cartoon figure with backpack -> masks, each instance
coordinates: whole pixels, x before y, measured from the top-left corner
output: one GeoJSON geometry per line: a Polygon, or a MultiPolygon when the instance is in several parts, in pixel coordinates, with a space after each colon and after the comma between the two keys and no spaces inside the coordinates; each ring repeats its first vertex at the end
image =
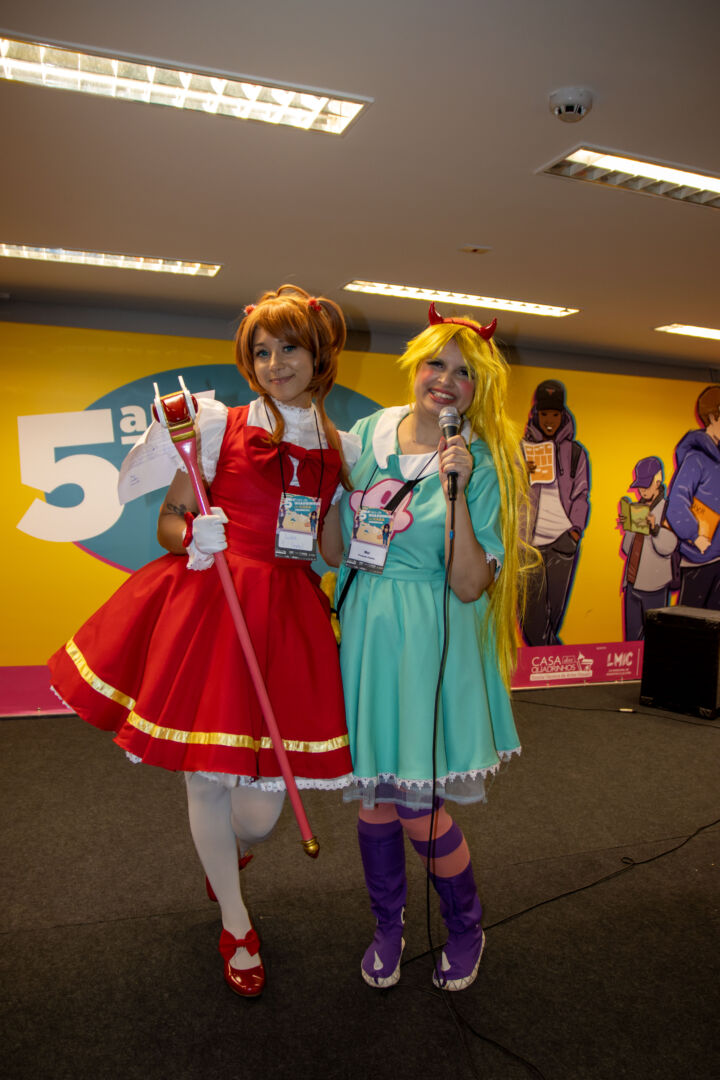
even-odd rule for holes
{"type": "Polygon", "coordinates": [[[625,560],[622,588],[625,640],[644,640],[645,614],[650,610],[668,606],[674,575],[674,554],[679,540],[664,520],[667,506],[662,460],[655,456],[647,456],[638,461],[634,468],[632,481],[627,489],[636,492],[636,501],[624,495],[620,501],[618,525],[623,532],[621,553],[625,560]]]}
{"type": "Polygon", "coordinates": [[[533,574],[528,590],[526,608],[521,627],[525,644],[532,646],[546,646],[562,644],[559,636],[578,559],[580,543],[589,515],[590,468],[587,451],[575,438],[574,418],[565,406],[565,389],[562,383],[549,378],[537,386],[522,445],[530,480],[529,508],[524,537],[540,552],[542,563],[533,574]]]}

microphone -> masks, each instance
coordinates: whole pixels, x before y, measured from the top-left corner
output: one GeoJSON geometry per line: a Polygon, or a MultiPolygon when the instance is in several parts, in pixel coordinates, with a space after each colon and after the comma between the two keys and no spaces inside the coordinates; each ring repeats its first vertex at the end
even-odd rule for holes
{"type": "MultiPolygon", "coordinates": [[[[442,434],[445,439],[449,439],[459,433],[461,425],[461,417],[456,408],[452,406],[447,406],[442,409],[438,418],[438,423],[442,434]]],[[[457,492],[457,473],[453,471],[447,474],[448,480],[448,498],[452,501],[456,500],[457,492]]]]}

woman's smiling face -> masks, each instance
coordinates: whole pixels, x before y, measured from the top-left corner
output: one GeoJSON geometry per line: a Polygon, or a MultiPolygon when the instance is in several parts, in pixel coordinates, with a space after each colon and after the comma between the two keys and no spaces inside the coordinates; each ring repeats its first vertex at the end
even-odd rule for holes
{"type": "Polygon", "coordinates": [[[414,395],[417,410],[431,416],[436,420],[443,408],[453,406],[462,416],[472,402],[475,390],[475,385],[472,372],[467,364],[457,343],[451,339],[436,357],[422,362],[418,368],[414,384],[414,395]]]}
{"type": "Polygon", "coordinates": [[[259,327],[255,333],[253,343],[253,360],[255,376],[263,390],[283,405],[308,408],[311,403],[311,394],[308,388],[314,374],[314,359],[311,353],[302,347],[274,337],[265,328],[259,327]]]}

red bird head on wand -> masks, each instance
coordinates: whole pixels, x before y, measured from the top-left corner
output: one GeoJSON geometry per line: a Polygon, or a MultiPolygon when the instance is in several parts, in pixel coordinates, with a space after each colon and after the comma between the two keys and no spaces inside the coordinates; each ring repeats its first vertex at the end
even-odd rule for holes
{"type": "Polygon", "coordinates": [[[195,438],[194,421],[197,414],[197,399],[187,390],[183,378],[179,375],[180,392],[160,397],[158,386],[154,382],[155,396],[152,408],[153,416],[162,426],[167,428],[174,443],[178,443],[184,440],[195,438]]]}

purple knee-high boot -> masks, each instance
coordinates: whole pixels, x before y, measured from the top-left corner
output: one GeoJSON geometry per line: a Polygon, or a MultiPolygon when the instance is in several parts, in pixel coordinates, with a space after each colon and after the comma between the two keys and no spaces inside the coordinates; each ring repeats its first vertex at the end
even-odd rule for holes
{"type": "Polygon", "coordinates": [[[441,913],[449,934],[447,941],[443,947],[440,962],[433,974],[433,984],[443,989],[452,991],[464,989],[474,981],[477,975],[484,946],[484,936],[481,925],[482,910],[475,883],[471,863],[459,874],[449,877],[441,877],[431,873],[430,878],[439,896],[441,913]]]}
{"type": "Polygon", "coordinates": [[[404,910],[407,888],[403,829],[398,821],[374,825],[358,819],[358,837],[366,884],[370,898],[372,911],[377,921],[375,935],[361,962],[361,976],[371,986],[382,988],[393,986],[399,980],[401,956],[405,945],[403,936],[404,910]]]}

